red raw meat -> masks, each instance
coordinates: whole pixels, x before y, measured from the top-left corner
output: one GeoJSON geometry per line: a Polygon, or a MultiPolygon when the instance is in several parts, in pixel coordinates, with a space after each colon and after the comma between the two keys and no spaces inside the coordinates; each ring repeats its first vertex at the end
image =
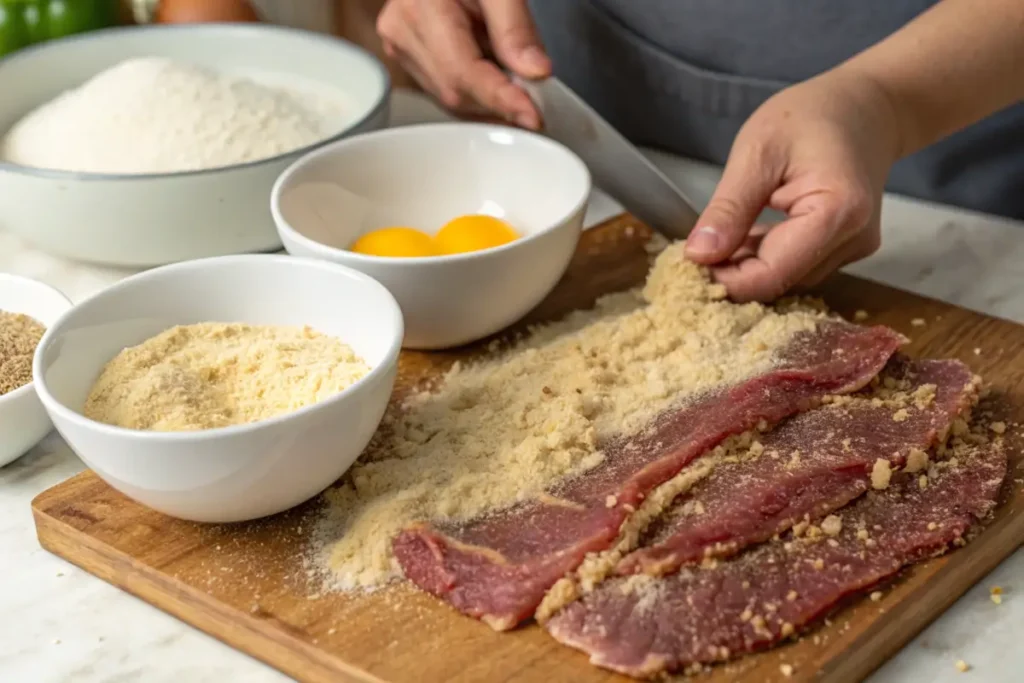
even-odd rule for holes
{"type": "Polygon", "coordinates": [[[588,553],[605,550],[615,542],[620,526],[650,491],[678,474],[686,465],[728,437],[754,428],[761,422],[774,423],[811,406],[826,395],[855,392],[875,377],[904,339],[885,327],[866,328],[833,321],[795,339],[786,350],[778,368],[663,415],[644,436],[607,445],[602,465],[549,491],[547,496],[461,526],[419,524],[403,531],[393,542],[393,550],[406,576],[421,588],[449,602],[463,613],[480,618],[497,630],[506,630],[531,617],[549,588],[564,575],[578,567],[588,553]]]}
{"type": "Polygon", "coordinates": [[[686,567],[666,578],[640,575],[610,579],[579,601],[570,604],[548,621],[547,628],[557,640],[588,653],[593,664],[638,677],[648,677],[771,647],[822,617],[844,599],[895,575],[903,566],[942,553],[961,540],[973,521],[986,515],[994,505],[1007,468],[1003,448],[989,445],[980,447],[921,490],[917,474],[897,473],[886,490],[870,492],[842,510],[843,530],[834,538],[775,540],[711,567],[686,567]]]}
{"type": "Polygon", "coordinates": [[[895,408],[871,400],[877,392],[864,392],[843,403],[828,405],[794,416],[759,438],[765,452],[758,458],[720,465],[652,525],[638,549],[622,560],[617,569],[618,574],[644,573],[661,575],[675,572],[681,565],[698,562],[707,557],[725,557],[785,531],[805,517],[816,520],[856,499],[869,488],[872,468],[878,458],[886,458],[895,469],[903,466],[912,449],[926,452],[934,446],[939,435],[948,431],[954,420],[968,410],[978,395],[972,372],[958,360],[909,361],[899,357],[890,362],[883,374],[890,379],[909,383],[908,393],[930,384],[936,391],[928,406],[908,408],[902,421],[893,420],[895,408]]]}

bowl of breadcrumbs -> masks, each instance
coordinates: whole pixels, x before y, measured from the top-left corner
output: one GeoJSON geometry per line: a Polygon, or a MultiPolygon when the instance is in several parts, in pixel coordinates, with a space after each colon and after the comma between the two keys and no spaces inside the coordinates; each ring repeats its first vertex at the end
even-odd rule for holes
{"type": "Polygon", "coordinates": [[[32,362],[35,350],[47,326],[55,322],[71,305],[67,298],[55,289],[34,280],[13,275],[0,273],[0,466],[4,466],[23,455],[40,441],[52,428],[52,424],[33,386],[32,362]]]}
{"type": "Polygon", "coordinates": [[[34,358],[35,389],[58,430],[78,456],[105,482],[142,504],[169,515],[198,522],[235,522],[271,515],[307,501],[340,477],[352,464],[378,427],[393,388],[404,328],[400,309],[388,290],[369,277],[340,265],[283,256],[247,255],[196,260],[149,270],[120,282],[79,304],[45,332],[34,358]]]}

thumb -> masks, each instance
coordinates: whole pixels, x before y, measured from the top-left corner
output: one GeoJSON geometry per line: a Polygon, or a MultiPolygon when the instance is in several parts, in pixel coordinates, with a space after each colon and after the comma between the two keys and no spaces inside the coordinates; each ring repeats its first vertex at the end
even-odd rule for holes
{"type": "Polygon", "coordinates": [[[695,262],[709,265],[719,263],[731,257],[743,243],[761,212],[769,202],[771,195],[778,186],[778,174],[763,154],[743,145],[734,148],[730,154],[721,178],[710,201],[698,220],[686,243],[686,255],[695,262]]]}
{"type": "Polygon", "coordinates": [[[500,62],[520,76],[530,79],[539,79],[549,76],[551,71],[551,63],[543,48],[527,4],[526,0],[481,0],[481,9],[493,49],[500,62]]]}

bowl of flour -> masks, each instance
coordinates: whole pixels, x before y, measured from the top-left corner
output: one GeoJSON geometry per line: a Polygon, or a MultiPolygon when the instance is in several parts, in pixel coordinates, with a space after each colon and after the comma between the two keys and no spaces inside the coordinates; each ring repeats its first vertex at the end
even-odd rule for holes
{"type": "Polygon", "coordinates": [[[147,267],[191,259],[236,253],[275,251],[281,248],[268,204],[274,180],[294,160],[318,146],[386,125],[391,84],[384,66],[369,53],[340,39],[278,26],[255,24],[209,24],[116,28],[45,43],[0,60],[0,210],[0,230],[10,230],[43,250],[77,260],[128,267],[147,267]]]}

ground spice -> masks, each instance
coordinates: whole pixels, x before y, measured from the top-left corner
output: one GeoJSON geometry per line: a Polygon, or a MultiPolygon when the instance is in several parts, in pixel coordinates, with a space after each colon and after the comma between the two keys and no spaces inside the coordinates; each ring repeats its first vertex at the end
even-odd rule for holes
{"type": "Polygon", "coordinates": [[[531,498],[562,479],[585,471],[602,462],[601,446],[611,438],[640,432],[661,412],[694,399],[711,390],[766,371],[777,362],[777,353],[797,332],[813,330],[822,313],[795,309],[784,312],[756,303],[738,305],[726,301],[724,288],[711,283],[707,271],[685,260],[681,243],[662,251],[643,289],[604,297],[592,311],[574,313],[558,323],[534,331],[531,337],[511,350],[471,366],[456,365],[435,389],[417,394],[390,410],[378,435],[342,485],[327,492],[327,512],[317,530],[313,564],[326,572],[333,588],[374,587],[400,575],[391,553],[391,540],[400,529],[416,520],[460,522],[531,498]]]}
{"type": "Polygon", "coordinates": [[[195,431],[248,423],[290,412],[322,400],[347,388],[369,372],[368,366],[345,343],[306,327],[260,326],[242,324],[204,323],[174,327],[136,346],[124,350],[106,365],[90,392],[83,413],[91,419],[124,428],[151,431],[195,431]]]}
{"type": "Polygon", "coordinates": [[[0,397],[32,382],[32,363],[34,352],[45,331],[43,325],[29,316],[0,310],[0,397]]]}

